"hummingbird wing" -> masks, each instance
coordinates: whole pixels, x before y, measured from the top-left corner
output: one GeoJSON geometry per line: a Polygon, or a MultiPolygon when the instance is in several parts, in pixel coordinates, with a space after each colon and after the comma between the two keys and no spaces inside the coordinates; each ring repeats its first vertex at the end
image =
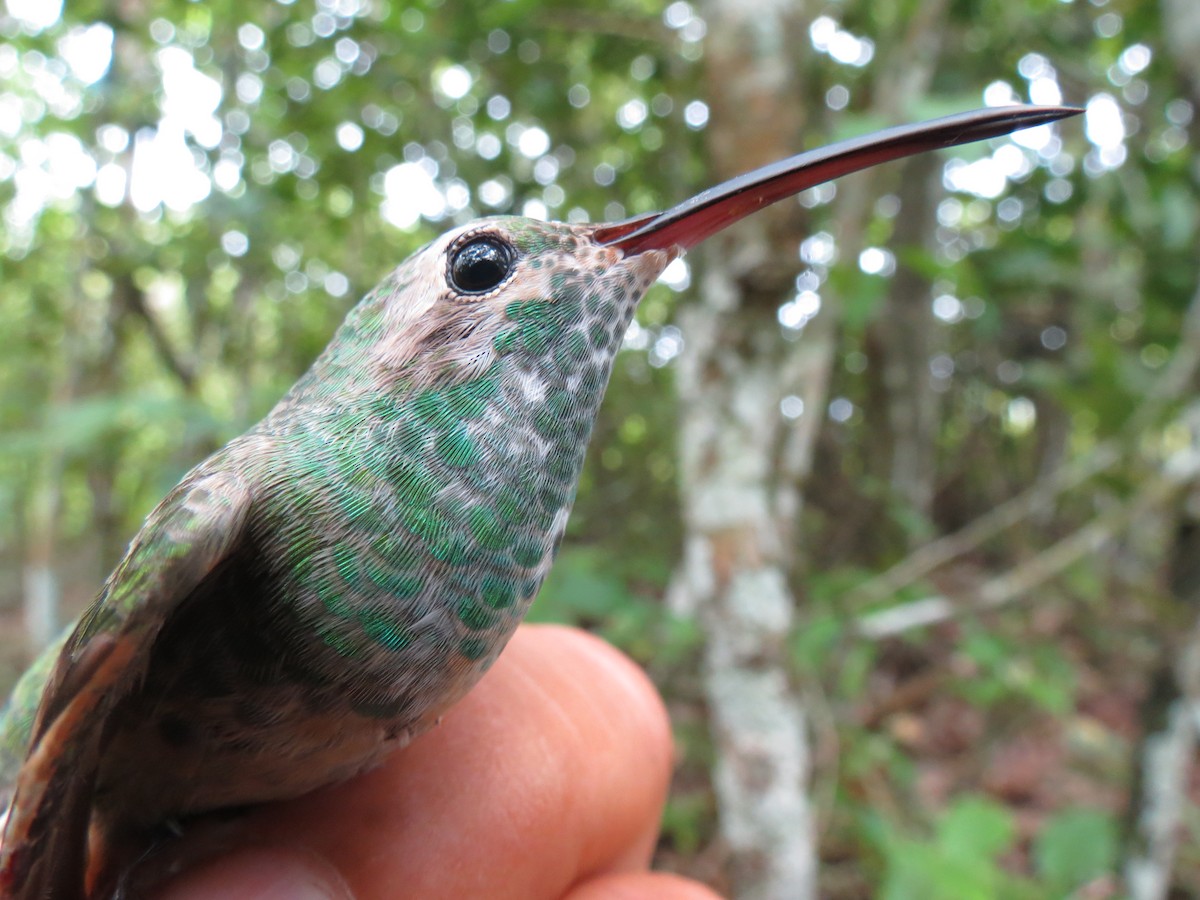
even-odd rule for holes
{"type": "Polygon", "coordinates": [[[0,897],[22,900],[83,897],[92,793],[110,731],[109,722],[114,707],[141,684],[153,642],[168,617],[209,578],[244,540],[251,503],[251,491],[243,479],[225,470],[202,470],[176,487],[150,515],[125,557],[63,645],[43,690],[25,760],[18,774],[0,848],[0,897]]]}

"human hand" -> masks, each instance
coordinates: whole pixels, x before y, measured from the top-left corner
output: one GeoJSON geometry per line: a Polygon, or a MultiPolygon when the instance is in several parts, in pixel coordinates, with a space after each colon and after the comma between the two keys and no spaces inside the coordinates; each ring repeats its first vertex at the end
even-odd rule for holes
{"type": "Polygon", "coordinates": [[[297,799],[264,807],[206,833],[202,826],[179,841],[184,854],[190,841],[238,848],[209,859],[170,882],[159,900],[241,899],[282,900],[487,897],[491,900],[711,900],[717,895],[693,881],[646,871],[657,836],[671,770],[672,741],[666,712],[653,686],[632,662],[602,641],[574,629],[523,625],[495,665],[470,694],[446,714],[442,724],[390,758],[380,769],[297,799]]]}

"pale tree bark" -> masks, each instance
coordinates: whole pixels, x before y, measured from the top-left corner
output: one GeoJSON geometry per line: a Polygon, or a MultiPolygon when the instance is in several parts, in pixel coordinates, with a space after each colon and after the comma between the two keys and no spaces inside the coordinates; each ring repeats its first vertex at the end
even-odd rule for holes
{"type": "Polygon", "coordinates": [[[1195,719],[1200,710],[1200,677],[1200,623],[1187,641],[1186,654],[1179,659],[1190,688],[1191,697],[1179,697],[1168,705],[1161,726],[1145,736],[1141,744],[1139,806],[1136,812],[1133,851],[1126,856],[1124,870],[1128,894],[1131,900],[1162,900],[1170,895],[1174,864],[1183,831],[1183,814],[1187,799],[1186,786],[1193,765],[1197,746],[1195,719]]]}
{"type": "MultiPolygon", "coordinates": [[[[727,844],[737,897],[806,900],[817,896],[816,818],[808,792],[811,760],[803,691],[790,679],[785,640],[796,625],[796,600],[788,583],[798,563],[793,535],[826,406],[840,322],[834,297],[794,340],[785,339],[777,320],[778,306],[792,298],[800,265],[797,249],[804,236],[802,208],[793,201],[763,212],[707,243],[702,259],[698,301],[681,311],[680,322],[687,344],[679,365],[681,491],[685,522],[685,557],[671,589],[673,607],[697,615],[705,632],[704,680],[718,759],[714,774],[722,837],[727,844]],[[791,394],[804,401],[804,413],[792,424],[781,415],[780,402],[791,394]]],[[[814,102],[797,65],[808,43],[805,5],[781,0],[712,0],[703,11],[708,23],[706,74],[711,117],[707,135],[713,182],[801,150],[805,114],[814,102]]],[[[903,64],[880,65],[872,113],[902,119],[906,103],[924,91],[936,56],[909,43],[899,51],[903,64]]],[[[876,192],[870,173],[845,180],[839,191],[834,233],[843,259],[856,259],[876,192]]],[[[910,36],[921,41],[933,25],[924,14],[910,36]]],[[[935,22],[943,3],[925,4],[935,22]]]]}
{"type": "MultiPolygon", "coordinates": [[[[775,467],[782,423],[779,408],[782,388],[794,385],[804,364],[782,338],[775,314],[798,272],[799,206],[784,204],[753,217],[733,234],[709,241],[700,286],[700,302],[688,308],[679,320],[688,344],[677,373],[681,406],[681,477],[685,523],[685,559],[674,585],[673,598],[698,614],[706,634],[704,677],[718,759],[714,773],[722,835],[729,849],[737,897],[809,899],[817,894],[814,819],[808,796],[810,757],[804,704],[786,666],[786,639],[794,624],[794,600],[787,584],[787,544],[775,527],[775,467]]],[[[799,150],[805,109],[797,97],[796,45],[804,42],[806,22],[796,4],[731,2],[709,4],[706,53],[711,125],[708,131],[712,181],[722,179],[799,150]]],[[[827,372],[826,354],[819,353],[817,370],[827,372]]]]}

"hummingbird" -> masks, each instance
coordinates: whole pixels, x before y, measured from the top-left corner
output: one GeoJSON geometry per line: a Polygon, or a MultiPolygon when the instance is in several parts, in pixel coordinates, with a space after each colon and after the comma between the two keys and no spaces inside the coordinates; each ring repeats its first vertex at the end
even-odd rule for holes
{"type": "Polygon", "coordinates": [[[666,211],[606,224],[571,224],[495,216],[452,229],[405,260],[353,308],[316,361],[261,422],[192,469],[150,514],[88,610],[21,678],[0,723],[0,780],[8,808],[0,855],[0,897],[18,900],[77,900],[111,891],[133,848],[170,824],[203,813],[290,798],[370,769],[433,725],[492,665],[536,595],[562,539],[594,421],[619,347],[640,299],[674,258],[758,209],[840,175],[912,154],[990,138],[1078,114],[1076,108],[1022,106],[979,110],[855,138],[779,161],[711,188],[666,211]]]}

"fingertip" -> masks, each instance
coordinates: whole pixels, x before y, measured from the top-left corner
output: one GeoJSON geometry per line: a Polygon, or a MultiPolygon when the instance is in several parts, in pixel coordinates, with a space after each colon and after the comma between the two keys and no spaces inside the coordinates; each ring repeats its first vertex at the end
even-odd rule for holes
{"type": "Polygon", "coordinates": [[[558,625],[522,626],[514,639],[514,644],[534,644],[531,648],[521,647],[512,657],[527,658],[526,653],[540,657],[552,656],[562,661],[560,669],[570,667],[583,690],[597,701],[593,707],[610,728],[637,737],[644,751],[651,753],[665,781],[669,780],[673,762],[674,746],[668,711],[656,687],[642,668],[624,653],[595,635],[576,628],[558,625]]]}
{"type": "Polygon", "coordinates": [[[701,883],[669,873],[639,872],[626,872],[603,875],[589,880],[573,888],[562,900],[720,900],[720,895],[701,883]]]}
{"type": "Polygon", "coordinates": [[[574,738],[562,746],[574,746],[562,763],[569,769],[568,780],[574,797],[592,796],[586,807],[593,811],[606,810],[602,826],[594,821],[579,833],[589,835],[580,862],[598,872],[645,868],[652,856],[673,771],[674,742],[667,710],[655,686],[641,668],[623,653],[592,634],[564,626],[534,626],[521,629],[509,661],[530,678],[542,678],[562,721],[571,723],[574,738]]]}

